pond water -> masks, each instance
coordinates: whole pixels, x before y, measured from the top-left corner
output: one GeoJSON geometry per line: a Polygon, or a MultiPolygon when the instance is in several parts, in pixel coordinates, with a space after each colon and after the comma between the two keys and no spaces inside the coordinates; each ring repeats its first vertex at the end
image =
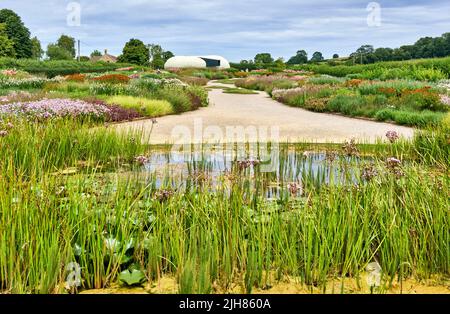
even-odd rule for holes
{"type": "Polygon", "coordinates": [[[195,151],[187,152],[159,151],[152,152],[143,165],[141,171],[150,175],[154,178],[158,188],[162,187],[178,189],[201,185],[213,189],[222,188],[225,181],[246,180],[253,186],[261,186],[268,197],[275,197],[279,196],[280,191],[288,187],[292,189],[298,188],[337,184],[354,184],[358,182],[360,177],[360,164],[372,162],[370,157],[358,157],[343,155],[333,151],[316,152],[293,149],[280,149],[277,154],[273,154],[268,158],[262,158],[257,153],[253,156],[247,154],[245,158],[236,156],[221,151],[207,154],[195,151]]]}

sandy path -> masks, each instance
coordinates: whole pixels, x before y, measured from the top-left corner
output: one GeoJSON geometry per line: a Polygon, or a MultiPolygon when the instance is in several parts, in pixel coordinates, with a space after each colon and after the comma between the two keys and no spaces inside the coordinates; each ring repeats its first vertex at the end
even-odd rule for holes
{"type": "MultiPolygon", "coordinates": [[[[266,93],[260,92],[256,95],[224,94],[221,89],[214,89],[209,92],[210,106],[194,111],[181,114],[162,117],[157,119],[158,123],[154,125],[150,140],[151,144],[161,144],[179,142],[196,142],[201,137],[203,141],[218,142],[216,140],[227,141],[226,128],[240,126],[246,128],[250,126],[261,127],[267,127],[268,140],[273,133],[271,127],[279,127],[279,141],[337,142],[342,142],[353,137],[360,141],[373,142],[378,138],[383,138],[387,130],[394,130],[403,136],[410,138],[413,134],[413,129],[386,123],[382,123],[327,114],[311,112],[298,108],[289,107],[271,99],[266,93]],[[209,128],[213,133],[208,132],[208,127],[212,127],[216,129],[209,128]],[[216,134],[211,137],[207,134],[216,134]]],[[[115,125],[119,130],[142,129],[148,132],[151,128],[152,120],[142,120],[115,125]]],[[[248,140],[249,138],[242,134],[237,140],[248,140]]],[[[208,85],[226,85],[212,82],[208,85]]],[[[259,132],[258,135],[262,141],[263,132],[259,132]]]]}

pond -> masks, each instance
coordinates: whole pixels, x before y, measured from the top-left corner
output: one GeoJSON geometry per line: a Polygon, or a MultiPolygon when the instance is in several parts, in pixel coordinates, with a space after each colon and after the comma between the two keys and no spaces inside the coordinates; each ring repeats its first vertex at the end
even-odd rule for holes
{"type": "Polygon", "coordinates": [[[244,179],[251,186],[255,188],[261,188],[266,197],[279,197],[282,190],[286,188],[291,191],[296,190],[300,191],[307,186],[319,188],[323,185],[330,185],[355,184],[359,181],[361,164],[367,164],[372,161],[372,157],[362,157],[350,156],[333,151],[307,151],[300,149],[281,146],[275,154],[271,154],[270,158],[261,158],[262,155],[258,153],[253,155],[245,154],[237,156],[235,151],[231,154],[224,150],[206,154],[201,151],[192,150],[187,152],[180,152],[165,150],[154,151],[142,162],[142,166],[138,171],[150,175],[155,182],[157,188],[184,189],[194,187],[203,186],[213,191],[219,188],[224,188],[224,182],[232,182],[235,178],[244,179]]]}

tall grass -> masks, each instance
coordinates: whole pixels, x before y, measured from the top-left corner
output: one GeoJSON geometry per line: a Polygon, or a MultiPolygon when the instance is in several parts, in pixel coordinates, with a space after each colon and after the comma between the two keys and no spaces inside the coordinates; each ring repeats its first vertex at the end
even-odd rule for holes
{"type": "Polygon", "coordinates": [[[212,188],[212,165],[207,161],[187,161],[187,170],[177,182],[173,170],[146,174],[131,161],[135,155],[144,153],[145,148],[131,138],[139,135],[117,135],[107,130],[80,128],[70,122],[41,125],[16,123],[16,132],[0,138],[2,183],[0,189],[0,290],[16,293],[46,293],[65,292],[64,285],[71,271],[70,263],[76,262],[81,268],[81,289],[102,288],[116,283],[121,272],[128,269],[139,270],[149,282],[166,275],[177,278],[180,293],[206,293],[231,290],[237,286],[244,292],[252,292],[255,287],[264,288],[291,276],[308,285],[321,286],[336,278],[360,278],[368,262],[377,261],[382,267],[383,285],[380,291],[395,281],[411,277],[418,279],[450,275],[448,197],[449,183],[444,176],[448,162],[435,169],[432,163],[423,163],[411,153],[411,144],[377,145],[377,158],[366,160],[342,155],[317,165],[313,157],[304,157],[304,146],[296,146],[294,155],[283,145],[276,173],[262,173],[258,165],[244,169],[234,162],[228,172],[220,174],[212,188]],[[80,160],[89,160],[94,164],[111,163],[116,167],[112,173],[101,173],[98,167],[90,167],[84,174],[54,175],[56,171],[75,165],[80,160]],[[283,178],[290,176],[300,178],[304,190],[303,194],[292,194],[283,178]],[[387,157],[402,158],[402,176],[398,176],[384,163],[387,157]],[[362,178],[362,168],[372,164],[379,173],[370,180],[362,178]],[[278,196],[267,198],[266,190],[275,184],[278,196]]]}

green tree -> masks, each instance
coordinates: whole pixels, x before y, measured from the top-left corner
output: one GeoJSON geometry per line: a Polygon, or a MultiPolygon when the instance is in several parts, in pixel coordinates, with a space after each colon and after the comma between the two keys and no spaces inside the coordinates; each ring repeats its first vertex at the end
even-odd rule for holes
{"type": "Polygon", "coordinates": [[[0,12],[0,23],[5,23],[5,30],[8,37],[13,43],[15,52],[17,58],[32,58],[32,43],[30,37],[30,31],[25,26],[20,17],[14,11],[7,9],[2,9],[0,12]]]}
{"type": "Polygon", "coordinates": [[[374,53],[374,47],[371,45],[364,45],[357,49],[357,51],[351,54],[350,57],[353,58],[354,62],[362,64],[371,63],[375,62],[374,53]]]}
{"type": "Polygon", "coordinates": [[[338,54],[334,54],[333,57],[333,59],[338,59],[339,57],[339,55],[338,54]]]}
{"type": "Polygon", "coordinates": [[[381,61],[389,61],[393,60],[393,54],[394,50],[390,48],[378,48],[374,51],[373,56],[374,54],[374,59],[376,62],[381,61]]]}
{"type": "Polygon", "coordinates": [[[75,39],[74,38],[63,34],[58,40],[57,42],[57,46],[61,47],[60,48],[64,49],[69,52],[73,59],[76,55],[75,43],[75,39]]]}
{"type": "Polygon", "coordinates": [[[14,58],[16,55],[14,47],[14,42],[10,39],[8,37],[6,31],[6,25],[2,23],[0,23],[0,57],[10,57],[14,58]]]}
{"type": "Polygon", "coordinates": [[[256,55],[254,59],[255,64],[262,66],[270,64],[274,62],[274,60],[271,55],[270,53],[260,53],[256,55]]]}
{"type": "Polygon", "coordinates": [[[292,57],[288,60],[287,64],[292,65],[298,64],[302,64],[307,63],[308,59],[308,56],[306,51],[304,50],[301,50],[297,51],[296,55],[292,57]]]}
{"type": "Polygon", "coordinates": [[[160,45],[155,44],[151,44],[150,47],[150,56],[152,61],[151,62],[151,66],[156,69],[161,69],[163,68],[165,63],[164,58],[164,51],[160,45]]]}
{"type": "Polygon", "coordinates": [[[72,60],[73,58],[72,54],[70,52],[56,44],[49,44],[47,48],[47,53],[46,51],[47,57],[51,60],[72,60]]]}
{"type": "Polygon", "coordinates": [[[324,58],[321,52],[315,51],[317,52],[314,52],[310,61],[313,62],[319,62],[324,60],[324,58]]]}
{"type": "Polygon", "coordinates": [[[119,62],[135,64],[140,65],[148,65],[149,61],[149,50],[147,46],[140,40],[136,39],[132,39],[126,43],[121,56],[119,58],[119,62]]]}
{"type": "Polygon", "coordinates": [[[91,59],[93,57],[101,57],[102,55],[102,53],[100,51],[96,50],[95,50],[91,53],[90,57],[91,55],[91,59]]]}
{"type": "Polygon", "coordinates": [[[32,44],[32,58],[35,59],[41,59],[44,53],[43,48],[42,50],[41,44],[37,37],[33,37],[31,40],[32,44]]]}
{"type": "Polygon", "coordinates": [[[166,51],[163,53],[163,57],[164,61],[166,61],[171,58],[175,56],[171,51],[166,51]]]}

